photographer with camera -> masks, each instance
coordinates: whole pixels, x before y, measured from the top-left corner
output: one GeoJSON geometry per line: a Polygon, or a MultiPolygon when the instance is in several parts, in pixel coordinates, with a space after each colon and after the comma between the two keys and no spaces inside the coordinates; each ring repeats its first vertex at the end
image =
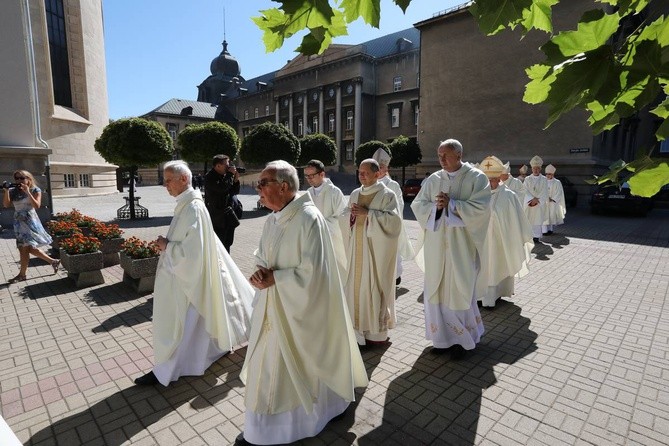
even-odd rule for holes
{"type": "Polygon", "coordinates": [[[241,204],[236,196],[240,192],[239,170],[230,164],[230,158],[226,155],[215,155],[212,162],[213,167],[205,176],[204,180],[205,194],[205,203],[210,215],[215,233],[224,245],[225,249],[229,252],[234,240],[234,232],[239,223],[242,211],[241,204]]]}
{"type": "Polygon", "coordinates": [[[8,281],[10,283],[25,281],[30,254],[43,259],[51,265],[55,274],[57,273],[60,261],[50,257],[39,249],[39,247],[50,245],[52,241],[51,236],[45,231],[35,210],[41,207],[41,189],[37,186],[33,175],[25,170],[18,170],[13,173],[15,183],[3,183],[3,206],[6,208],[14,206],[14,228],[17,247],[20,253],[20,270],[18,275],[8,281]]]}

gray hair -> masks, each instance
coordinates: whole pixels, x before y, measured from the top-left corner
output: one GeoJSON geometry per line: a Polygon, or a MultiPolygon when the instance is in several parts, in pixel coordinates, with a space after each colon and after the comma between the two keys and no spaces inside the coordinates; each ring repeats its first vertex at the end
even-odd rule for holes
{"type": "Polygon", "coordinates": [[[370,169],[375,173],[379,172],[380,168],[380,163],[374,159],[373,158],[370,158],[363,160],[360,164],[361,167],[363,164],[368,164],[370,165],[370,169]]]}
{"type": "Polygon", "coordinates": [[[299,180],[297,172],[294,166],[283,160],[278,160],[267,163],[265,170],[271,170],[275,171],[275,179],[280,183],[288,183],[290,192],[297,192],[299,188],[299,180]]]}
{"type": "Polygon", "coordinates": [[[183,175],[187,177],[188,182],[189,186],[192,182],[192,173],[187,163],[181,160],[170,161],[165,163],[163,167],[163,171],[169,171],[180,176],[183,175]]]}
{"type": "Polygon", "coordinates": [[[461,155],[463,154],[463,147],[461,143],[457,140],[455,139],[445,139],[447,140],[441,142],[439,146],[439,148],[443,147],[447,147],[461,155]]]}

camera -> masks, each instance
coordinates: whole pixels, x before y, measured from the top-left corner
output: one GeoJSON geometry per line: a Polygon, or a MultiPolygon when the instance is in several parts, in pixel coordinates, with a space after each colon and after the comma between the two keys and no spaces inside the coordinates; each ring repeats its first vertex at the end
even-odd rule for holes
{"type": "Polygon", "coordinates": [[[242,174],[246,173],[246,168],[242,167],[237,167],[233,165],[232,165],[228,167],[234,170],[235,168],[238,173],[242,174]]]}
{"type": "Polygon", "coordinates": [[[13,188],[14,188],[18,187],[18,183],[10,183],[6,181],[5,180],[2,184],[2,188],[6,189],[13,188]]]}

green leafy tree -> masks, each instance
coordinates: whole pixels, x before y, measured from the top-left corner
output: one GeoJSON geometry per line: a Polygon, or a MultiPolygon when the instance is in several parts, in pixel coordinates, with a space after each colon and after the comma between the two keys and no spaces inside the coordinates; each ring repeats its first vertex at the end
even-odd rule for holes
{"type": "Polygon", "coordinates": [[[387,152],[392,157],[392,153],[390,149],[387,144],[377,140],[372,140],[359,145],[355,152],[355,163],[358,167],[362,161],[369,158],[372,158],[373,154],[380,148],[387,152]]]}
{"type": "Polygon", "coordinates": [[[405,170],[407,166],[415,165],[420,163],[422,159],[422,154],[419,145],[415,139],[411,139],[402,135],[393,140],[389,145],[389,147],[393,155],[390,163],[391,167],[402,167],[402,180],[401,184],[403,185],[405,181],[405,170]]]}
{"type": "Polygon", "coordinates": [[[300,153],[300,143],[296,136],[283,125],[266,122],[255,127],[242,141],[240,155],[244,162],[252,165],[261,166],[273,160],[284,160],[291,164],[295,165],[299,159],[300,153]]]}
{"type": "MultiPolygon", "coordinates": [[[[615,127],[620,121],[648,107],[660,122],[656,135],[659,142],[669,137],[669,25],[667,16],[658,14],[666,0],[600,0],[601,8],[586,12],[579,21],[575,30],[553,33],[552,8],[559,4],[561,0],[475,0],[469,9],[484,34],[493,35],[507,29],[520,29],[523,35],[533,29],[547,32],[547,41],[541,48],[545,55],[544,62],[527,68],[526,72],[530,80],[523,99],[530,104],[545,104],[548,108],[547,127],[573,108],[581,108],[589,113],[588,122],[595,134],[615,127]]],[[[267,50],[272,51],[282,46],[285,38],[304,30],[308,31],[297,50],[304,54],[320,54],[332,43],[332,38],[347,34],[347,24],[361,18],[368,24],[378,28],[381,13],[380,0],[352,0],[330,1],[278,0],[279,8],[260,11],[262,15],[253,19],[264,33],[263,39],[267,50]]],[[[644,155],[630,164],[618,161],[607,174],[592,181],[616,180],[621,169],[634,172],[630,185],[635,194],[645,196],[657,192],[662,185],[669,183],[669,168],[665,161],[644,155]]],[[[412,0],[394,0],[404,12],[412,0]]]]}
{"type": "Polygon", "coordinates": [[[237,158],[239,150],[239,140],[237,134],[234,129],[227,124],[215,121],[187,126],[183,131],[179,133],[177,140],[181,151],[181,156],[186,160],[190,162],[209,162],[216,154],[223,154],[229,156],[232,161],[237,158]]]}
{"type": "Polygon", "coordinates": [[[300,144],[301,150],[298,162],[298,166],[305,166],[310,160],[315,159],[320,160],[324,165],[328,166],[336,164],[336,154],[337,150],[335,142],[329,136],[319,133],[307,135],[300,139],[300,144]]]}
{"type": "Polygon", "coordinates": [[[131,219],[135,219],[134,185],[137,168],[153,166],[171,159],[174,150],[171,137],[165,129],[157,122],[139,118],[119,119],[110,123],[105,127],[100,137],[95,140],[94,149],[108,162],[130,169],[130,183],[129,194],[131,219]]]}

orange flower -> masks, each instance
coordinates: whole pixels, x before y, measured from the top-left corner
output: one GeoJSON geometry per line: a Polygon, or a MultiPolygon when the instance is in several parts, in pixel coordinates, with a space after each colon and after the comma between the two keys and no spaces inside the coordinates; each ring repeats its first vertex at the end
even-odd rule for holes
{"type": "Polygon", "coordinates": [[[122,245],[121,249],[125,254],[134,259],[138,259],[156,257],[160,255],[160,250],[155,242],[147,242],[135,237],[130,237],[122,245]]]}
{"type": "Polygon", "coordinates": [[[100,248],[100,241],[95,237],[90,237],[82,236],[81,232],[61,241],[60,246],[66,253],[72,255],[97,252],[100,248]]]}

